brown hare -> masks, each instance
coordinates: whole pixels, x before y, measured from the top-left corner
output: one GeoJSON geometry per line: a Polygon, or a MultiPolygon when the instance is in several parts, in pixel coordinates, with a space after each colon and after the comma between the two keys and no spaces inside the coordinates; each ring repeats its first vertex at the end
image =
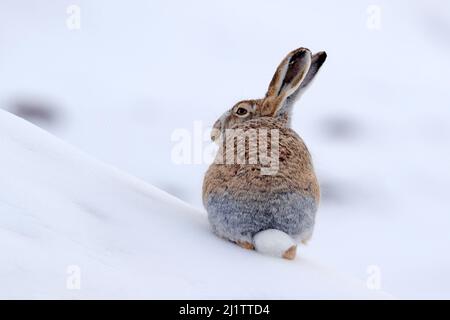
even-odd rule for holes
{"type": "Polygon", "coordinates": [[[289,53],[281,62],[274,75],[264,98],[240,101],[222,115],[214,125],[211,138],[219,143],[218,155],[207,171],[204,179],[203,190],[203,202],[208,214],[208,219],[214,233],[247,249],[255,249],[263,253],[280,256],[287,259],[295,259],[297,247],[296,240],[307,242],[312,234],[320,196],[319,185],[315,175],[310,154],[303,141],[290,126],[290,122],[293,105],[311,83],[326,59],[326,52],[320,52],[313,55],[307,48],[299,48],[289,53]],[[271,158],[270,164],[277,164],[268,170],[267,161],[254,161],[274,151],[277,158],[271,158]],[[244,148],[235,150],[240,141],[244,143],[244,148]],[[223,156],[231,157],[234,161],[225,161],[223,156]],[[261,139],[261,133],[267,134],[266,139],[261,139]],[[252,150],[251,146],[258,146],[258,150],[252,150]],[[248,134],[252,129],[254,134],[248,134]]]}

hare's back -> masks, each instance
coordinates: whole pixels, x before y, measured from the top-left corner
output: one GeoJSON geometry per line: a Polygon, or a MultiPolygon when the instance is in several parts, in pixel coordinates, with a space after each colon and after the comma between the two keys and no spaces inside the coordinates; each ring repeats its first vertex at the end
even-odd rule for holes
{"type": "MultiPolygon", "coordinates": [[[[265,127],[267,131],[275,128],[278,132],[278,151],[279,155],[275,163],[271,160],[270,164],[263,164],[260,160],[260,150],[257,151],[257,164],[250,164],[249,157],[249,142],[246,146],[245,163],[241,164],[227,164],[226,159],[227,152],[235,152],[226,149],[226,144],[220,147],[218,154],[223,156],[220,161],[212,164],[206,173],[203,190],[204,198],[210,194],[218,194],[226,192],[234,197],[239,198],[246,195],[250,197],[264,197],[270,194],[278,194],[292,193],[311,198],[317,203],[320,197],[319,185],[314,170],[310,154],[303,140],[291,129],[283,126],[269,118],[266,123],[262,121],[250,121],[239,127],[245,131],[254,128],[260,129],[265,127]],[[270,168],[270,174],[264,174],[264,169],[270,168]]],[[[271,150],[266,154],[271,158],[271,150]]]]}
{"type": "Polygon", "coordinates": [[[285,232],[293,236],[301,236],[306,239],[312,230],[319,199],[319,188],[311,161],[311,157],[303,141],[293,130],[286,128],[279,128],[279,159],[277,171],[270,175],[262,175],[262,163],[252,164],[223,164],[215,163],[211,165],[206,174],[203,187],[203,200],[211,224],[216,232],[229,239],[234,239],[238,236],[229,232],[252,235],[257,232],[267,229],[277,229],[285,232]]]}

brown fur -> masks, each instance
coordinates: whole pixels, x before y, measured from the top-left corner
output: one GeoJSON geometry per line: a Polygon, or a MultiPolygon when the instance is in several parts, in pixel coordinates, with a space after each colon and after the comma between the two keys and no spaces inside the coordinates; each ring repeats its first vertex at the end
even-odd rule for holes
{"type": "MultiPolygon", "coordinates": [[[[274,175],[261,175],[261,164],[220,164],[214,163],[211,165],[206,173],[203,188],[203,196],[204,202],[209,192],[220,193],[228,190],[233,192],[237,198],[241,198],[251,197],[252,190],[260,193],[260,191],[275,192],[297,191],[312,197],[318,202],[320,197],[320,192],[318,182],[314,172],[309,152],[303,141],[292,129],[285,127],[283,121],[275,118],[264,117],[237,124],[232,128],[245,130],[259,128],[278,129],[280,133],[279,156],[279,171],[274,175]]],[[[219,150],[218,155],[227,153],[226,146],[222,145],[219,150]]],[[[248,159],[249,144],[247,144],[245,158],[247,163],[248,159]]],[[[235,148],[230,152],[236,151],[235,148]]]]}
{"type": "MultiPolygon", "coordinates": [[[[267,196],[275,194],[292,193],[305,195],[308,199],[312,198],[317,206],[320,199],[319,185],[315,175],[310,154],[302,139],[289,126],[289,112],[285,111],[294,103],[299,95],[299,88],[305,88],[312,80],[326,58],[326,54],[321,52],[313,56],[307,48],[299,48],[289,53],[282,61],[278,67],[270,83],[265,97],[261,99],[243,100],[237,103],[216,122],[211,136],[213,140],[219,142],[219,151],[216,160],[209,168],[206,173],[203,185],[203,201],[206,207],[208,199],[211,194],[229,194],[237,201],[248,202],[253,200],[260,201],[267,196]],[[251,129],[265,129],[269,135],[267,149],[269,158],[271,158],[270,141],[270,130],[277,129],[279,134],[279,145],[278,171],[272,175],[264,175],[260,173],[263,167],[272,167],[271,164],[261,163],[259,154],[260,148],[252,149],[256,154],[257,164],[248,164],[250,145],[259,145],[258,136],[245,135],[251,129]],[[234,148],[227,149],[226,141],[218,138],[226,133],[226,129],[240,129],[245,136],[238,136],[234,144],[234,148]],[[237,145],[245,141],[245,150],[238,150],[237,145]],[[226,163],[227,155],[235,159],[231,164],[226,163]],[[237,112],[240,107],[248,111],[244,114],[237,112]],[[237,163],[237,158],[246,160],[244,164],[237,163]]],[[[297,246],[292,246],[283,254],[283,258],[295,259],[297,246]]],[[[237,244],[248,249],[254,249],[253,244],[246,242],[238,242],[237,244]]]]}
{"type": "Polygon", "coordinates": [[[250,250],[254,250],[255,248],[253,244],[249,242],[242,242],[238,241],[236,244],[245,249],[250,250]]]}
{"type": "Polygon", "coordinates": [[[298,246],[294,245],[287,250],[286,250],[282,256],[284,259],[293,260],[294,260],[296,256],[297,247],[298,246]]]}

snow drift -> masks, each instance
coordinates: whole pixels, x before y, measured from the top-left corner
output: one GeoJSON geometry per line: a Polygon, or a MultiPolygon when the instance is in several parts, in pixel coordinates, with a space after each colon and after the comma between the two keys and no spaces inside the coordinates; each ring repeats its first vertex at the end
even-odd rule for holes
{"type": "Polygon", "coordinates": [[[297,260],[289,261],[268,257],[243,249],[217,238],[210,233],[204,212],[194,208],[158,189],[92,158],[31,124],[4,111],[0,111],[0,242],[2,248],[0,258],[0,298],[257,298],[379,298],[387,295],[366,289],[365,285],[312,261],[300,250],[297,260]]]}

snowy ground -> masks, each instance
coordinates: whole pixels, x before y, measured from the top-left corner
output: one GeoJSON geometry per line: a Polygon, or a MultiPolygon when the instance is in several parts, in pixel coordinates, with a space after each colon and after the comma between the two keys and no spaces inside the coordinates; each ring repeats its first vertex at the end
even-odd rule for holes
{"type": "MultiPolygon", "coordinates": [[[[92,155],[171,193],[199,208],[201,183],[207,164],[175,165],[171,158],[171,134],[180,127],[192,131],[196,120],[206,127],[237,100],[262,96],[278,61],[289,51],[298,46],[327,51],[328,59],[316,81],[297,106],[293,124],[311,149],[323,192],[315,236],[306,253],[308,258],[366,281],[371,265],[381,272],[381,288],[400,298],[450,298],[450,199],[447,194],[450,187],[450,59],[450,4],[446,1],[308,1],[227,1],[219,4],[207,1],[181,2],[136,1],[132,4],[106,1],[15,1],[0,2],[0,105],[34,122],[92,155]],[[66,8],[71,3],[81,7],[81,30],[69,30],[66,26],[66,8]],[[380,30],[367,29],[368,5],[377,5],[381,10],[380,30]]],[[[1,202],[1,219],[20,226],[17,216],[1,202]]],[[[62,223],[56,225],[60,233],[84,238],[83,233],[62,223]]],[[[114,243],[107,233],[94,238],[99,242],[114,243]]],[[[75,225],[84,219],[74,214],[66,219],[75,225]]],[[[40,270],[30,269],[29,277],[38,278],[40,270]]],[[[183,246],[194,245],[194,239],[182,239],[183,246]]],[[[20,268],[7,264],[9,272],[20,272],[20,268]]],[[[15,179],[16,190],[22,195],[20,180],[15,179]]],[[[83,192],[75,183],[71,192],[83,192]]],[[[3,166],[2,176],[13,169],[3,166]]],[[[136,200],[137,205],[145,206],[145,200],[136,200]]],[[[60,280],[43,278],[41,283],[60,280]]],[[[280,289],[278,297],[289,293],[280,289]]],[[[246,253],[235,253],[251,260],[246,253]]],[[[56,251],[62,262],[64,254],[56,251]]],[[[23,268],[35,266],[24,262],[23,268]]],[[[134,241],[125,239],[127,246],[134,241]]]]}
{"type": "Polygon", "coordinates": [[[369,290],[364,283],[343,275],[304,255],[294,262],[264,256],[238,247],[215,237],[209,230],[204,212],[197,210],[168,194],[112,167],[95,160],[36,127],[4,111],[0,111],[0,147],[3,152],[0,167],[8,169],[0,172],[0,241],[3,245],[0,260],[0,298],[265,298],[390,298],[383,292],[369,290]]]}

